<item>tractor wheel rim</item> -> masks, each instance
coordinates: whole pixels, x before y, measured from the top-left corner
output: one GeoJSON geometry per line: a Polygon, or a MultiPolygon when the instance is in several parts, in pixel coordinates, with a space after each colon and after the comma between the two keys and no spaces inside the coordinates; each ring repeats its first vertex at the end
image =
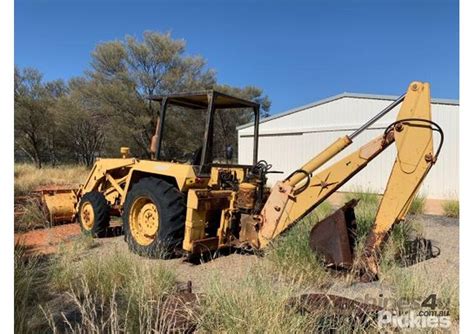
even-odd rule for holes
{"type": "Polygon", "coordinates": [[[93,208],[91,202],[87,202],[83,204],[81,211],[81,222],[84,228],[85,229],[89,231],[92,230],[94,223],[95,216],[93,208]]]}
{"type": "Polygon", "coordinates": [[[138,244],[145,246],[150,245],[155,239],[159,229],[160,219],[157,206],[148,198],[144,197],[139,197],[132,204],[129,217],[130,227],[131,234],[138,244]]]}

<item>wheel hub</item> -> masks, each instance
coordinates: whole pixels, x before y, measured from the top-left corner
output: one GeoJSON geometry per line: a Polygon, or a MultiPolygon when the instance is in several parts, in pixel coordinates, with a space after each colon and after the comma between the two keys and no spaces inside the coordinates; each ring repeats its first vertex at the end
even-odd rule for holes
{"type": "Polygon", "coordinates": [[[159,215],[157,207],[150,199],[141,197],[135,200],[132,205],[129,218],[129,223],[132,235],[139,244],[145,246],[151,244],[155,238],[159,228],[159,215]]]}
{"type": "Polygon", "coordinates": [[[94,221],[95,217],[93,208],[91,202],[87,202],[83,204],[80,215],[81,215],[81,222],[83,226],[83,228],[87,230],[91,230],[94,224],[94,221]]]}

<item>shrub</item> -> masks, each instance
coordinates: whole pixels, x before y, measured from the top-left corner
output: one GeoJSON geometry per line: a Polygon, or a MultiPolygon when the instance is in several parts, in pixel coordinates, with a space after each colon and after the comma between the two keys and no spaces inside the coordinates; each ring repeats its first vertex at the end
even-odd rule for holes
{"type": "Polygon", "coordinates": [[[412,202],[408,211],[409,214],[421,214],[424,212],[424,208],[426,203],[426,197],[422,195],[417,195],[412,202]]]}
{"type": "Polygon", "coordinates": [[[444,215],[448,217],[459,218],[459,201],[457,200],[448,200],[444,202],[442,206],[443,208],[444,215]]]}

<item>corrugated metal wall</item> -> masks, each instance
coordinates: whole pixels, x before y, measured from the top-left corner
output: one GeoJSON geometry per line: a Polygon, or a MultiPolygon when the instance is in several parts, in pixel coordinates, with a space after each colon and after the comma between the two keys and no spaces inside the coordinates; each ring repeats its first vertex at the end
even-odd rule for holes
{"type": "MultiPolygon", "coordinates": [[[[273,170],[281,170],[287,175],[292,171],[300,167],[311,158],[329,145],[337,138],[352,132],[383,108],[390,104],[390,100],[374,98],[348,97],[342,97],[335,100],[314,106],[261,123],[259,145],[259,159],[264,159],[273,165],[273,170]]],[[[445,134],[445,142],[439,159],[430,172],[420,192],[428,198],[439,199],[449,199],[458,197],[459,181],[458,167],[459,159],[458,140],[459,122],[459,106],[455,104],[441,103],[432,103],[432,119],[442,127],[445,134]]],[[[349,182],[340,189],[344,191],[349,191],[357,189],[366,190],[382,193],[385,188],[395,157],[396,146],[392,145],[349,182]]],[[[334,158],[336,160],[349,153],[383,132],[386,126],[395,120],[399,107],[376,123],[368,130],[355,139],[354,143],[338,156],[334,158]]],[[[253,126],[239,130],[239,142],[238,153],[239,163],[252,163],[252,142],[253,126]]],[[[270,184],[284,177],[280,174],[269,174],[270,184]]],[[[438,143],[439,136],[435,134],[435,148],[438,143]]]]}

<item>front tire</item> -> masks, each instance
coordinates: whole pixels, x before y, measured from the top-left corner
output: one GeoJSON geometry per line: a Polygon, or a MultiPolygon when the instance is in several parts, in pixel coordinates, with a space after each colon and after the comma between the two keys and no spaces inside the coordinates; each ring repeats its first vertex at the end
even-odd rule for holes
{"type": "Polygon", "coordinates": [[[79,221],[81,229],[84,234],[92,235],[94,237],[101,237],[105,236],[110,223],[110,208],[103,194],[97,191],[93,191],[85,194],[81,199],[79,207],[79,221]]]}
{"type": "Polygon", "coordinates": [[[182,245],[184,237],[185,221],[185,210],[184,195],[173,185],[163,180],[151,177],[147,177],[142,179],[136,183],[128,194],[124,204],[123,223],[125,238],[131,251],[140,255],[155,258],[159,257],[164,258],[172,256],[182,245]]]}

